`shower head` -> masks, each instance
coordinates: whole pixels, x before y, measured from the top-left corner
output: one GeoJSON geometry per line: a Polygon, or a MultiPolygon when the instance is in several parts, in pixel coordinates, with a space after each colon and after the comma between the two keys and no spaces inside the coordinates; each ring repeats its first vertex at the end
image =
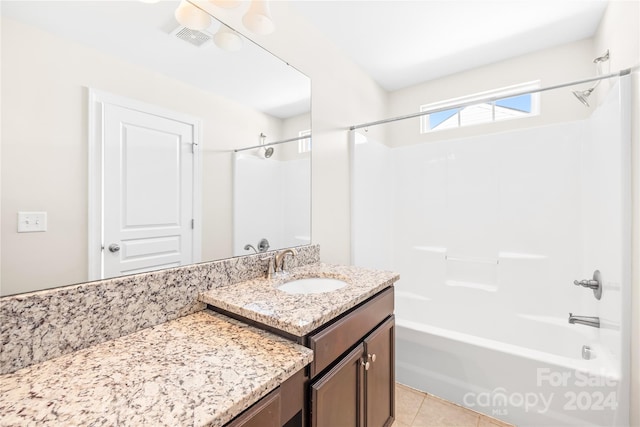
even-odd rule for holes
{"type": "Polygon", "coordinates": [[[586,90],[577,91],[573,91],[574,96],[582,103],[586,106],[589,107],[590,105],[588,101],[588,97],[590,96],[593,91],[595,87],[593,87],[586,90]]]}
{"type": "Polygon", "coordinates": [[[269,158],[273,155],[274,151],[274,147],[268,147],[268,148],[264,146],[265,144],[266,135],[264,133],[260,133],[260,145],[263,150],[264,148],[264,155],[263,153],[264,158],[269,158]]]}
{"type": "MultiPolygon", "coordinates": [[[[584,90],[579,90],[573,91],[574,96],[583,104],[588,107],[590,107],[588,100],[588,98],[592,93],[596,87],[600,84],[601,80],[598,80],[591,88],[584,90]]],[[[608,48],[607,51],[602,55],[598,57],[593,60],[597,67],[597,74],[602,76],[602,63],[609,61],[610,57],[608,48]]]]}
{"type": "Polygon", "coordinates": [[[602,55],[594,59],[593,62],[597,64],[608,61],[610,58],[609,50],[607,48],[607,51],[602,55]]]}

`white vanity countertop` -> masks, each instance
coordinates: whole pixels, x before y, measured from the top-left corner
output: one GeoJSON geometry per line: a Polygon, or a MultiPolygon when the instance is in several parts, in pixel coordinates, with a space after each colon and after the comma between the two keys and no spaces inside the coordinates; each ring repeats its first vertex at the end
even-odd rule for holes
{"type": "Polygon", "coordinates": [[[222,426],[312,361],[312,351],[285,339],[209,311],[203,311],[34,365],[0,377],[0,426],[31,425],[157,425],[222,426]]]}
{"type": "Polygon", "coordinates": [[[324,264],[320,263],[307,265],[289,270],[289,276],[271,279],[261,278],[216,288],[201,294],[201,301],[229,312],[289,333],[298,337],[304,336],[382,290],[390,286],[399,279],[399,275],[392,272],[366,269],[358,267],[324,264]],[[346,281],[348,285],[335,291],[316,294],[288,294],[276,288],[288,281],[308,277],[319,277],[334,278],[346,281]]]}

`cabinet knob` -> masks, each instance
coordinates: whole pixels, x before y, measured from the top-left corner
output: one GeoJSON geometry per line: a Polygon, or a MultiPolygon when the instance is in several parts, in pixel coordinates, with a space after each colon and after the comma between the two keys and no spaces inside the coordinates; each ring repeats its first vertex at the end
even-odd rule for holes
{"type": "Polygon", "coordinates": [[[365,370],[368,371],[370,367],[370,362],[366,361],[366,362],[363,360],[361,360],[361,363],[365,370]]]}
{"type": "Polygon", "coordinates": [[[372,362],[375,362],[376,360],[376,354],[368,354],[368,359],[371,359],[372,362]]]}

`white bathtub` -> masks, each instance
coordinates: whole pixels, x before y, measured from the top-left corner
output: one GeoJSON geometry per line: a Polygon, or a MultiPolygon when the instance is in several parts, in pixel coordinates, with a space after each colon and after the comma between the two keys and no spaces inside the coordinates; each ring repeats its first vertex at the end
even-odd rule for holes
{"type": "Polygon", "coordinates": [[[565,318],[540,317],[524,313],[512,313],[505,318],[505,310],[487,310],[478,305],[454,306],[435,304],[427,298],[399,290],[396,294],[397,333],[396,368],[399,382],[444,398],[475,410],[510,422],[520,426],[628,426],[628,419],[624,418],[625,411],[616,411],[618,403],[626,407],[625,394],[619,391],[620,374],[613,356],[598,343],[598,329],[580,325],[570,325],[565,318]],[[597,357],[588,361],[582,358],[582,345],[589,345],[597,357]]]}

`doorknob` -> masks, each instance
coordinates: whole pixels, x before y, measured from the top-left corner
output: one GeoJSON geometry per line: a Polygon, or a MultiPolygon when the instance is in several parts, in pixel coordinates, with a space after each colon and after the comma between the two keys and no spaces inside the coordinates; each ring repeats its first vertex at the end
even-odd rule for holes
{"type": "Polygon", "coordinates": [[[120,246],[118,244],[114,243],[110,245],[109,246],[108,248],[110,252],[114,253],[119,251],[120,250],[120,246]]]}

